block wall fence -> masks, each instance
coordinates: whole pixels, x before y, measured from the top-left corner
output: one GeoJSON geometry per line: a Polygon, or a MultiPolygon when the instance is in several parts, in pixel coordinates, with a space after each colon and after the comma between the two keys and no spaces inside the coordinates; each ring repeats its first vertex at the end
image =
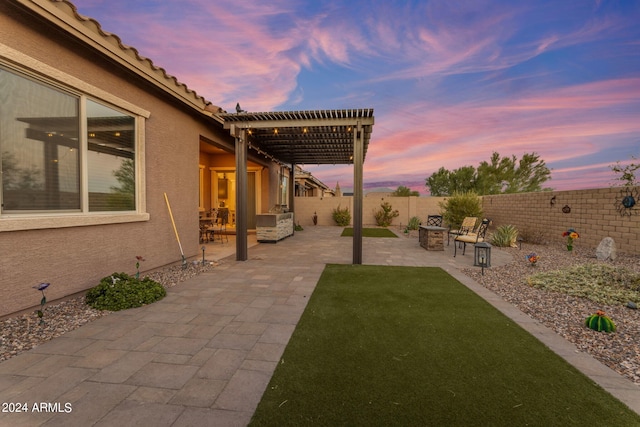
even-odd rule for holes
{"type": "Polygon", "coordinates": [[[603,238],[610,237],[614,239],[619,252],[631,254],[640,254],[640,215],[638,215],[638,205],[634,210],[636,215],[626,216],[620,215],[616,202],[621,200],[621,188],[605,188],[601,189],[582,190],[555,192],[544,192],[483,196],[483,208],[485,216],[492,219],[493,227],[505,224],[512,224],[526,236],[536,233],[543,237],[545,242],[565,242],[561,234],[569,228],[573,228],[581,235],[575,246],[596,248],[603,238]]]}
{"type": "MultiPolygon", "coordinates": [[[[492,220],[490,231],[502,225],[514,225],[526,239],[534,237],[545,243],[564,243],[562,233],[569,228],[574,228],[582,236],[574,245],[595,248],[604,237],[612,237],[615,241],[619,252],[640,255],[640,207],[636,206],[635,215],[627,216],[620,215],[615,200],[621,201],[621,188],[615,188],[491,195],[482,197],[484,216],[492,220]],[[563,207],[570,207],[570,212],[564,214],[563,207]]],[[[378,211],[382,202],[389,202],[400,214],[393,222],[392,227],[401,228],[406,225],[411,217],[416,216],[424,223],[428,215],[440,213],[439,203],[447,198],[441,197],[363,197],[363,225],[368,226],[375,226],[374,212],[378,211]]],[[[321,198],[307,197],[295,197],[295,222],[303,227],[313,226],[312,218],[315,212],[318,217],[318,225],[335,225],[331,212],[337,207],[347,207],[353,213],[353,197],[346,196],[321,198]]]]}

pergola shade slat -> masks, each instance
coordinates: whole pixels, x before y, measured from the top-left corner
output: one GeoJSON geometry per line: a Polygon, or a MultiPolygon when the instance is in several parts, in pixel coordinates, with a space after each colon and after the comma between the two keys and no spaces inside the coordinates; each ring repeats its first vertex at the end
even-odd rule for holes
{"type": "Polygon", "coordinates": [[[373,109],[352,109],[348,110],[327,110],[242,113],[225,113],[219,115],[224,121],[225,128],[230,128],[232,124],[237,128],[249,130],[248,142],[251,148],[264,152],[285,163],[291,164],[310,163],[320,164],[353,163],[353,132],[358,123],[362,126],[365,157],[374,121],[373,109]]]}

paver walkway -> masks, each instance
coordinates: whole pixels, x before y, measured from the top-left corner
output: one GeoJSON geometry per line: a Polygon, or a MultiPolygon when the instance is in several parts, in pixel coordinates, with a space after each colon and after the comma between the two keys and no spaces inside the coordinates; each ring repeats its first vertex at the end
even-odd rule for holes
{"type": "MultiPolygon", "coordinates": [[[[352,257],[352,239],[339,237],[342,229],[338,227],[309,227],[295,236],[274,244],[261,244],[249,248],[249,261],[240,262],[228,257],[214,270],[188,280],[170,289],[166,298],[149,306],[111,314],[0,364],[0,396],[5,404],[26,404],[26,413],[0,412],[0,426],[199,426],[243,426],[248,423],[320,276],[326,263],[350,264],[352,257]]],[[[531,319],[461,273],[459,268],[473,265],[473,250],[453,259],[451,246],[443,252],[427,252],[418,245],[417,238],[364,238],[363,263],[382,265],[439,266],[470,287],[638,412],[640,407],[640,389],[531,319]]],[[[510,255],[494,249],[491,264],[498,266],[511,260],[510,255]]]]}

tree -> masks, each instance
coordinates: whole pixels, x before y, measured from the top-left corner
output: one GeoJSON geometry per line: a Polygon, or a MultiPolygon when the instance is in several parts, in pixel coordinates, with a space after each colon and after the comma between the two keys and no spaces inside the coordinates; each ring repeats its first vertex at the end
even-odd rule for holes
{"type": "Polygon", "coordinates": [[[135,210],[135,164],[133,159],[126,159],[122,161],[119,169],[112,172],[119,184],[119,186],[111,186],[108,198],[108,210],[135,210]]]}
{"type": "Polygon", "coordinates": [[[126,159],[122,161],[119,169],[112,172],[116,179],[120,185],[119,187],[114,186],[110,187],[112,192],[120,193],[130,195],[135,195],[135,164],[133,159],[126,159]]]}
{"type": "Polygon", "coordinates": [[[455,192],[460,192],[475,191],[476,187],[476,169],[472,166],[466,166],[450,171],[442,167],[435,173],[430,176],[426,181],[426,185],[430,190],[431,196],[445,196],[453,194],[455,192]]]}
{"type": "Polygon", "coordinates": [[[532,192],[546,190],[542,188],[542,184],[550,179],[550,170],[536,153],[525,153],[519,161],[516,156],[502,157],[495,151],[489,161],[482,161],[476,170],[473,166],[464,166],[451,172],[442,167],[425,181],[430,190],[432,196],[447,196],[457,192],[464,192],[473,191],[479,195],[509,193],[532,192]]]}
{"type": "Polygon", "coordinates": [[[409,188],[404,186],[400,186],[390,195],[397,197],[419,196],[419,192],[417,191],[413,191],[409,188]]]}
{"type": "Polygon", "coordinates": [[[41,170],[35,166],[24,168],[19,167],[14,153],[3,151],[1,157],[2,184],[5,190],[42,190],[44,185],[41,180],[41,170]]]}

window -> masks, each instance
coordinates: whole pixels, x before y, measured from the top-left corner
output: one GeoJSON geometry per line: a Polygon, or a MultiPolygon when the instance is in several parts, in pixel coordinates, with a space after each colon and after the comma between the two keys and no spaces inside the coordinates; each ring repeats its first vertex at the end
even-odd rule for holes
{"type": "Polygon", "coordinates": [[[94,101],[81,94],[75,94],[0,67],[0,191],[1,213],[6,215],[40,213],[80,213],[116,211],[123,212],[136,210],[136,117],[110,106],[94,101]]]}

